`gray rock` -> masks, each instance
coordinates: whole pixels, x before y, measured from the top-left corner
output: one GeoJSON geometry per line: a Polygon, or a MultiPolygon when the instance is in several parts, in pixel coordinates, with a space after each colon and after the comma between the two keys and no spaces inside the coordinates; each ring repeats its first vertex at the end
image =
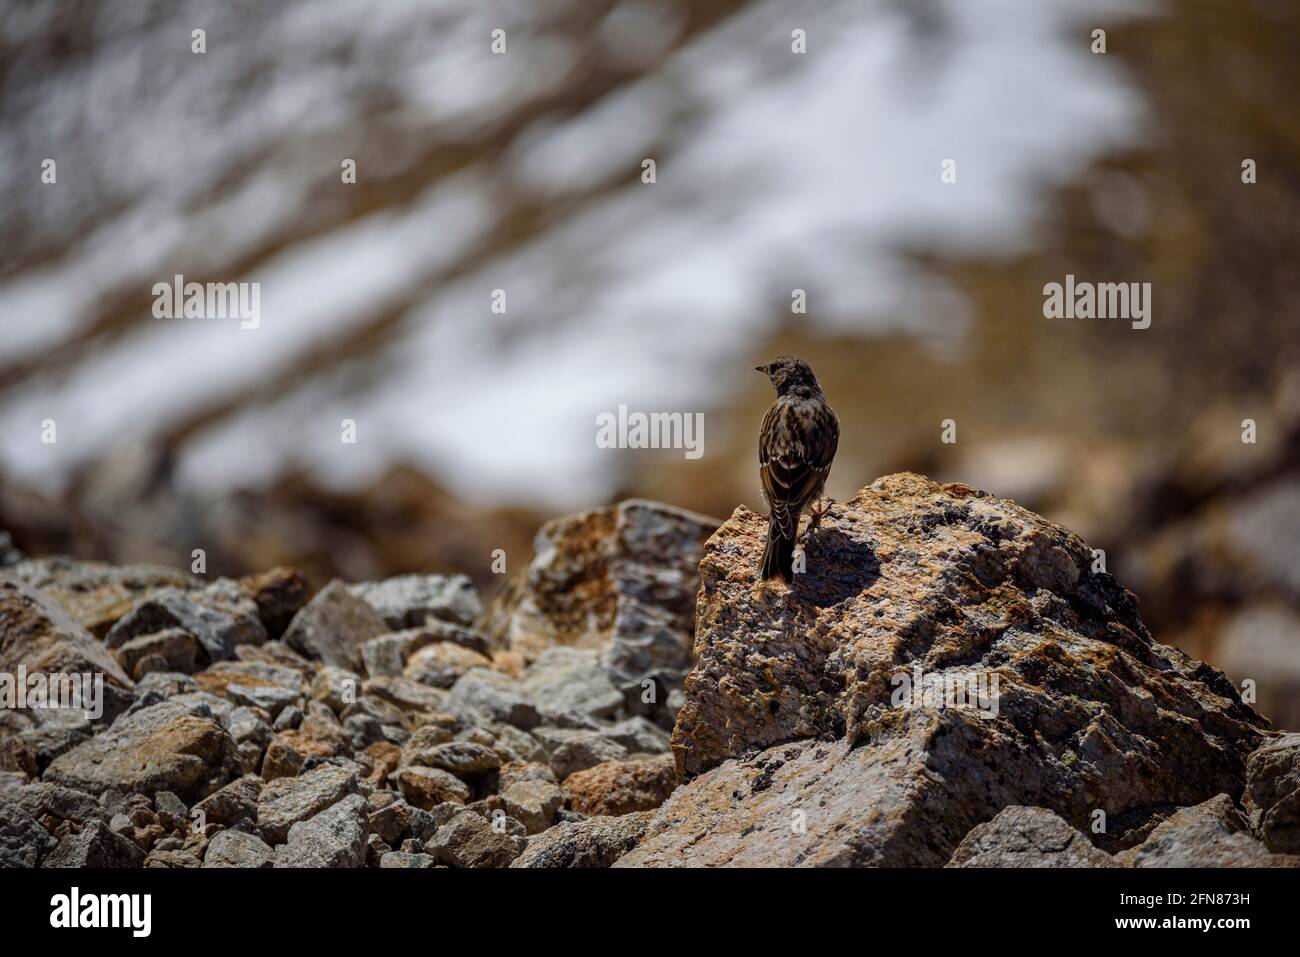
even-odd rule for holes
{"type": "Polygon", "coordinates": [[[209,841],[203,860],[203,868],[269,868],[274,866],[276,856],[274,850],[257,836],[240,830],[228,829],[218,833],[209,841]]]}
{"type": "Polygon", "coordinates": [[[527,731],[535,727],[541,722],[541,717],[530,695],[521,688],[518,683],[503,673],[487,669],[473,669],[459,678],[446,697],[445,707],[450,713],[468,715],[471,719],[508,724],[527,731]]]}
{"type": "Polygon", "coordinates": [[[366,800],[355,793],[346,797],[305,821],[294,824],[288,834],[287,844],[278,852],[275,866],[279,868],[309,867],[316,868],[354,868],[364,866],[368,833],[366,800]]]}
{"type": "Polygon", "coordinates": [[[256,686],[246,685],[235,682],[226,686],[225,691],[227,697],[236,704],[260,708],[265,711],[274,718],[287,707],[295,704],[302,699],[301,692],[288,688],[260,685],[256,686]]]}
{"type": "Polygon", "coordinates": [[[596,650],[618,687],[653,675],[666,686],[653,704],[636,702],[646,716],[670,728],[673,716],[667,708],[667,693],[679,688],[692,662],[698,567],[705,542],[720,523],[716,520],[656,503],[633,500],[548,522],[537,534],[532,564],[508,582],[479,624],[494,647],[515,649],[531,659],[556,646],[596,650]]]}
{"type": "Polygon", "coordinates": [[[637,715],[605,728],[601,732],[605,737],[623,746],[629,753],[656,754],[668,753],[670,746],[670,737],[668,733],[644,717],[637,715]]]}
{"type": "Polygon", "coordinates": [[[180,694],[191,693],[198,690],[198,685],[190,675],[177,672],[159,672],[146,673],[136,684],[137,695],[158,694],[162,699],[180,694]]]}
{"type": "Polygon", "coordinates": [[[1300,857],[1282,854],[1270,854],[1265,846],[1250,835],[1245,818],[1225,793],[1198,805],[1182,809],[1158,825],[1141,845],[1118,854],[1116,859],[1126,866],[1143,868],[1150,867],[1300,867],[1300,857]]]}
{"type": "Polygon", "coordinates": [[[1300,733],[1291,733],[1264,744],[1251,755],[1247,763],[1246,802],[1266,846],[1274,852],[1300,854],[1300,733]]]}
{"type": "Polygon", "coordinates": [[[547,829],[555,822],[556,814],[565,802],[565,793],[556,783],[538,779],[521,779],[503,788],[500,795],[503,808],[509,816],[518,820],[523,824],[528,834],[536,834],[547,829]]]}
{"type": "Polygon", "coordinates": [[[0,868],[33,868],[39,865],[41,859],[53,849],[57,843],[28,811],[15,802],[0,798],[0,868]]]}
{"type": "Polygon", "coordinates": [[[263,787],[263,781],[255,775],[247,774],[231,782],[194,805],[188,816],[194,820],[200,820],[207,824],[217,824],[230,828],[245,822],[257,823],[259,813],[259,802],[263,787]]]}
{"type": "Polygon", "coordinates": [[[342,582],[336,580],[331,582],[294,616],[284,635],[284,643],[306,657],[339,668],[355,671],[361,667],[360,649],[365,642],[391,631],[380,615],[369,603],[355,596],[342,582]]]}
{"type": "Polygon", "coordinates": [[[408,746],[404,754],[410,753],[413,762],[429,767],[442,769],[463,779],[471,779],[500,767],[500,758],[493,749],[480,744],[461,741],[453,741],[415,750],[408,746]]]}
{"type": "Polygon", "coordinates": [[[530,839],[526,851],[510,865],[517,868],[605,868],[614,866],[619,859],[636,847],[645,832],[651,812],[639,812],[615,817],[593,817],[577,822],[561,823],[530,839]]]}
{"type": "Polygon", "coordinates": [[[450,622],[431,619],[420,626],[386,634],[370,640],[362,646],[361,652],[366,674],[372,677],[381,676],[395,677],[403,674],[409,658],[417,652],[435,643],[448,643],[484,654],[488,653],[488,644],[484,636],[470,628],[450,622]]]}
{"type": "Polygon", "coordinates": [[[79,833],[66,835],[44,860],[41,867],[48,868],[137,868],[143,865],[144,852],[132,841],[114,832],[99,820],[90,820],[79,833]]]}
{"type": "Polygon", "coordinates": [[[461,813],[439,829],[426,845],[426,851],[439,863],[458,868],[505,867],[522,853],[527,844],[524,838],[496,829],[489,820],[477,813],[468,810],[461,813]]]}
{"type": "Polygon", "coordinates": [[[290,730],[298,728],[302,723],[304,716],[302,710],[295,705],[289,705],[281,710],[271,726],[274,731],[290,730]]]}
{"type": "Polygon", "coordinates": [[[25,786],[4,791],[3,797],[19,806],[34,818],[39,819],[48,816],[56,821],[69,821],[79,826],[91,820],[107,821],[108,815],[94,797],[81,791],[47,782],[34,782],[25,786]]]}
{"type": "Polygon", "coordinates": [[[995,818],[973,829],[958,846],[947,867],[1072,868],[1117,866],[1111,855],[1094,847],[1084,835],[1053,812],[1042,808],[1018,806],[1004,809],[995,818]]]}
{"type": "Polygon", "coordinates": [[[221,718],[221,723],[236,743],[251,741],[265,747],[272,739],[272,729],[260,714],[251,707],[243,706],[232,709],[221,718]]]}
{"type": "Polygon", "coordinates": [[[257,823],[264,838],[274,845],[284,841],[293,825],[306,820],[346,797],[358,792],[357,777],[353,770],[332,765],[323,765],[294,778],[277,778],[263,786],[258,799],[257,823]]]}
{"type": "Polygon", "coordinates": [[[628,750],[599,732],[581,729],[538,728],[532,733],[547,751],[547,762],[561,780],[571,775],[607,761],[621,760],[629,756],[628,750]]]}
{"type": "Polygon", "coordinates": [[[327,665],[320,669],[312,682],[309,693],[312,700],[324,703],[336,714],[342,713],[351,705],[356,702],[361,694],[362,680],[358,673],[346,668],[327,665]]]}
{"type": "Polygon", "coordinates": [[[109,648],[121,648],[133,639],[171,629],[179,629],[189,633],[197,639],[206,660],[215,662],[230,658],[238,644],[262,644],[268,637],[254,601],[241,593],[232,582],[220,581],[200,590],[167,589],[150,594],[139,602],[110,629],[105,640],[109,648]]]}
{"type": "Polygon", "coordinates": [[[379,867],[385,869],[399,869],[403,868],[414,869],[432,868],[436,866],[434,859],[431,855],[423,853],[408,853],[400,851],[391,851],[382,855],[379,862],[379,867]]]}
{"type": "Polygon", "coordinates": [[[196,869],[202,867],[201,860],[184,849],[167,850],[156,847],[146,855],[143,865],[146,869],[196,869]]]}
{"type": "Polygon", "coordinates": [[[518,685],[539,707],[554,712],[573,712],[591,718],[613,718],[623,706],[623,695],[611,680],[597,653],[593,650],[557,647],[544,652],[527,668],[518,685]]]}
{"type": "Polygon", "coordinates": [[[421,626],[430,617],[464,625],[471,625],[481,612],[481,604],[477,591],[468,577],[463,575],[444,576],[438,575],[406,575],[390,578],[382,581],[361,583],[349,586],[352,593],[374,606],[394,630],[421,626]]]}

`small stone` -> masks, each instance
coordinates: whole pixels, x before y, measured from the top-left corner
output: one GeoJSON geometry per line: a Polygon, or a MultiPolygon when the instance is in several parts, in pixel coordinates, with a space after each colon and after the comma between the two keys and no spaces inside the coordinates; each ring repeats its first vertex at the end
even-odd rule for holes
{"type": "Polygon", "coordinates": [[[512,679],[498,671],[483,668],[472,670],[459,677],[446,698],[446,709],[457,714],[465,714],[480,720],[505,723],[528,731],[541,723],[541,716],[531,697],[512,679]]]}
{"type": "Polygon", "coordinates": [[[391,630],[371,604],[355,596],[342,582],[334,580],[297,613],[284,634],[284,642],[306,657],[339,668],[355,671],[361,666],[360,649],[365,642],[391,630]]]}
{"type": "Polygon", "coordinates": [[[434,859],[431,855],[423,853],[408,853],[400,851],[391,851],[382,855],[379,862],[379,867],[386,869],[400,868],[421,869],[436,867],[434,859]]]}
{"type": "Polygon", "coordinates": [[[505,812],[522,823],[528,834],[536,834],[550,827],[555,821],[556,812],[564,805],[565,793],[560,786],[552,782],[541,780],[520,779],[502,789],[500,797],[505,812]]]}
{"type": "Polygon", "coordinates": [[[585,770],[607,761],[618,761],[628,757],[627,749],[596,731],[580,729],[539,728],[532,733],[546,750],[548,762],[559,778],[564,779],[577,772],[585,770]]]}
{"type": "Polygon", "coordinates": [[[0,869],[11,868],[33,868],[39,865],[41,859],[54,849],[57,843],[31,814],[20,805],[10,800],[0,799],[0,869]]]}
{"type": "Polygon", "coordinates": [[[318,868],[355,868],[365,864],[367,836],[366,801],[361,795],[353,794],[346,797],[305,821],[294,824],[289,831],[287,842],[278,854],[275,866],[279,868],[307,867],[318,868]]]}
{"type": "Polygon", "coordinates": [[[194,805],[188,816],[191,820],[201,821],[205,824],[214,823],[230,828],[245,822],[257,822],[259,810],[258,806],[264,783],[259,777],[249,774],[236,779],[194,805]]]}
{"type": "Polygon", "coordinates": [[[114,655],[123,668],[134,680],[139,681],[148,673],[164,672],[190,674],[195,670],[199,646],[196,636],[181,628],[168,628],[130,639],[114,650],[114,655]]]}
{"type": "Polygon", "coordinates": [[[396,781],[403,796],[414,806],[428,810],[439,804],[447,802],[464,804],[471,798],[470,787],[450,773],[439,769],[413,766],[401,769],[396,774],[396,781]]]}
{"type": "Polygon", "coordinates": [[[591,816],[603,815],[614,816],[658,808],[671,794],[677,784],[673,755],[666,754],[651,757],[605,762],[568,776],[562,784],[569,797],[569,803],[572,809],[591,816]]]}
{"type": "Polygon", "coordinates": [[[393,629],[411,628],[423,625],[429,617],[466,625],[472,624],[482,610],[477,592],[468,576],[405,575],[374,582],[359,583],[349,586],[351,593],[373,605],[393,629]]]}
{"type": "Polygon", "coordinates": [[[492,668],[491,659],[476,651],[448,642],[437,642],[422,648],[411,656],[402,674],[407,678],[433,687],[450,689],[460,677],[473,668],[492,668]]]}
{"type": "Polygon", "coordinates": [[[439,863],[459,868],[505,867],[522,853],[527,844],[524,838],[497,830],[486,818],[472,811],[465,811],[440,828],[426,846],[426,850],[439,863]]]}
{"type": "Polygon", "coordinates": [[[206,868],[272,868],[276,859],[274,850],[257,836],[240,830],[226,829],[217,834],[208,842],[202,866],[206,868]]]}
{"type": "Polygon", "coordinates": [[[351,770],[326,764],[295,778],[279,778],[266,784],[259,796],[257,822],[264,838],[272,844],[282,844],[293,824],[304,821],[347,796],[356,792],[356,774],[351,770]]]}

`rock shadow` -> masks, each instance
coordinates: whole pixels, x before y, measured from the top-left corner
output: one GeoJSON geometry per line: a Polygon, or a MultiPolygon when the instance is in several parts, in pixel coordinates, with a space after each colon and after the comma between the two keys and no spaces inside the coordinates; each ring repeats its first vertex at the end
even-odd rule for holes
{"type": "Polygon", "coordinates": [[[806,572],[795,576],[792,592],[797,599],[822,608],[832,606],[857,595],[867,588],[879,577],[880,567],[874,548],[869,542],[855,540],[836,528],[824,527],[815,531],[805,543],[806,572]]]}

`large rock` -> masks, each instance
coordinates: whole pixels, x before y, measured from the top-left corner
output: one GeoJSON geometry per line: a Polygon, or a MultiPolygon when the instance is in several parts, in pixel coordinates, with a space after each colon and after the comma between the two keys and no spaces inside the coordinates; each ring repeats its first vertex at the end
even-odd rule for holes
{"type": "Polygon", "coordinates": [[[0,673],[15,675],[21,666],[30,674],[70,674],[103,673],[106,686],[114,685],[123,690],[132,689],[133,682],[109,652],[59,604],[23,581],[6,574],[0,576],[0,673]]]}
{"type": "Polygon", "coordinates": [[[177,696],[122,716],[107,730],[54,759],[44,775],[45,781],[96,794],[110,789],[149,795],[168,790],[187,800],[198,800],[224,784],[231,774],[236,744],[203,702],[188,703],[177,696]]]}
{"type": "Polygon", "coordinates": [[[1013,868],[1110,867],[1117,866],[1112,856],[1094,847],[1086,836],[1052,812],[1041,808],[1016,806],[1004,809],[991,821],[976,827],[962,840],[949,863],[948,867],[1009,867],[1013,868]]]}
{"type": "Polygon", "coordinates": [[[597,650],[614,680],[635,690],[644,679],[656,682],[658,695],[652,709],[670,723],[667,694],[678,687],[691,665],[698,562],[706,539],[719,524],[716,520],[654,502],[632,500],[549,522],[536,534],[533,562],[505,586],[480,623],[495,647],[518,650],[530,661],[554,645],[597,650]]]}
{"type": "Polygon", "coordinates": [[[1142,827],[1160,807],[1187,806],[1244,786],[1245,760],[1260,740],[1264,723],[1220,672],[1152,639],[1139,617],[1135,598],[1106,573],[1093,571],[1093,553],[1078,537],[1014,504],[967,488],[905,474],[883,478],[831,512],[806,547],[806,571],[790,586],[755,581],[767,521],[742,507],[710,540],[702,562],[694,669],[672,739],[678,767],[687,780],[658,812],[644,842],[619,864],[790,864],[943,865],[970,829],[1014,804],[1044,807],[1083,831],[1099,808],[1112,823],[1102,849],[1117,850],[1121,836],[1142,827]],[[965,702],[958,689],[984,692],[965,702]]]}
{"type": "Polygon", "coordinates": [[[360,647],[367,641],[391,631],[378,611],[363,599],[354,595],[345,584],[335,579],[294,616],[284,635],[284,643],[308,658],[339,668],[356,671],[361,667],[360,647]]]}
{"type": "Polygon", "coordinates": [[[1141,845],[1117,855],[1117,859],[1128,867],[1300,867],[1300,857],[1282,854],[1270,854],[1263,844],[1251,836],[1245,818],[1225,793],[1196,806],[1182,809],[1158,825],[1141,845]]]}
{"type": "Polygon", "coordinates": [[[1246,801],[1265,844],[1274,852],[1300,854],[1300,733],[1292,733],[1268,742],[1251,755],[1247,765],[1247,782],[1246,801]]]}

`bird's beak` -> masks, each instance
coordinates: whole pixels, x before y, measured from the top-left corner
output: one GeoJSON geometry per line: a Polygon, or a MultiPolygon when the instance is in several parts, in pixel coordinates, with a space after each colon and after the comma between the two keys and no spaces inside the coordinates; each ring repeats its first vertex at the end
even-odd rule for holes
{"type": "Polygon", "coordinates": [[[769,367],[766,365],[760,365],[755,367],[755,371],[758,371],[764,373],[769,373],[769,367]]]}

